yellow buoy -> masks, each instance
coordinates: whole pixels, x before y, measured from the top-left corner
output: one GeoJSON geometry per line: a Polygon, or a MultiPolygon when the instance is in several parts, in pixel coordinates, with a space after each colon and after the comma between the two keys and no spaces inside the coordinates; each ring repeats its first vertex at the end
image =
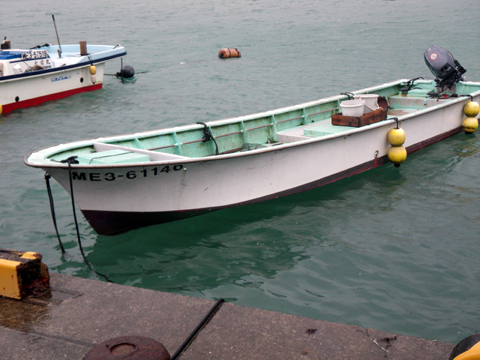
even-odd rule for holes
{"type": "Polygon", "coordinates": [[[396,120],[397,126],[389,131],[387,135],[387,141],[391,146],[387,153],[388,159],[397,167],[406,160],[407,154],[406,148],[402,146],[405,141],[405,131],[399,127],[399,121],[397,117],[392,119],[396,120]]]}
{"type": "Polygon", "coordinates": [[[407,156],[407,152],[404,146],[393,146],[389,148],[388,153],[388,159],[397,167],[406,160],[407,156]]]}
{"type": "Polygon", "coordinates": [[[480,111],[480,107],[479,103],[472,101],[470,101],[464,105],[464,110],[463,108],[464,114],[468,117],[475,117],[480,111]]]}
{"type": "Polygon", "coordinates": [[[405,140],[405,132],[403,129],[399,128],[394,128],[389,131],[387,135],[387,139],[390,145],[395,146],[401,146],[404,144],[405,140]]]}
{"type": "Polygon", "coordinates": [[[96,73],[96,67],[93,65],[92,64],[89,68],[89,71],[91,75],[95,75],[96,73]]]}
{"type": "Polygon", "coordinates": [[[477,118],[473,117],[466,117],[463,121],[462,126],[464,131],[468,134],[470,134],[476,131],[478,127],[478,122],[477,118]]]}
{"type": "Polygon", "coordinates": [[[2,114],[3,110],[3,108],[1,104],[0,105],[0,116],[2,114]]]}

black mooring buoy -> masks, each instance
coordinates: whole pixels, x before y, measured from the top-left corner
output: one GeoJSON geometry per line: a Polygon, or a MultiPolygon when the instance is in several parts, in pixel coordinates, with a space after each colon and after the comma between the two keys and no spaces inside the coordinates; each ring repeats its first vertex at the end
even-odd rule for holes
{"type": "Polygon", "coordinates": [[[121,71],[116,73],[115,75],[118,77],[124,78],[126,79],[131,78],[135,75],[135,71],[133,67],[129,65],[126,65],[122,67],[121,71]]]}

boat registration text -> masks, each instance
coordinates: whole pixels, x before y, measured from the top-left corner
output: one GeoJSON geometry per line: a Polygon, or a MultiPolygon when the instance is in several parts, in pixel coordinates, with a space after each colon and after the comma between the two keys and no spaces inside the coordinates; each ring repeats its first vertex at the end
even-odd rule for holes
{"type": "Polygon", "coordinates": [[[155,167],[150,169],[136,170],[131,170],[125,173],[105,172],[107,173],[91,172],[82,172],[72,171],[72,180],[89,181],[111,181],[127,179],[130,180],[141,178],[166,174],[172,171],[179,171],[184,169],[183,165],[180,164],[171,166],[167,165],[161,168],[155,167]]]}

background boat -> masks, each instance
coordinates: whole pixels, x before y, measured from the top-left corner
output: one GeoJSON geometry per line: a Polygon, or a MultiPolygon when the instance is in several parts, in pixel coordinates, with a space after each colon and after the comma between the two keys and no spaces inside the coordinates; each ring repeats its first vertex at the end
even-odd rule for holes
{"type": "MultiPolygon", "coordinates": [[[[25,49],[11,48],[10,42],[4,41],[0,56],[0,102],[2,114],[17,109],[37,105],[47,101],[56,100],[80,93],[102,89],[105,63],[114,59],[120,59],[127,55],[123,45],[92,45],[82,41],[75,45],[59,45],[45,44],[25,49]]],[[[123,67],[118,64],[119,72],[123,67]]]]}

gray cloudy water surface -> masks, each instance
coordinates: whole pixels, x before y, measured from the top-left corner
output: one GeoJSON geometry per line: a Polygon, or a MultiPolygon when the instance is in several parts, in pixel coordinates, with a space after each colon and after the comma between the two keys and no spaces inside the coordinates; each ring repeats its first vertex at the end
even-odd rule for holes
{"type": "MultiPolygon", "coordinates": [[[[68,255],[63,258],[53,229],[43,172],[25,166],[22,158],[33,150],[60,143],[88,138],[141,131],[238,116],[301,103],[402,78],[433,77],[424,63],[423,53],[432,43],[449,49],[467,70],[466,79],[480,81],[479,19],[480,11],[478,0],[356,0],[146,1],[115,0],[71,2],[1,0],[0,36],[7,36],[13,47],[30,47],[48,42],[57,43],[51,17],[54,13],[61,43],[123,44],[129,53],[124,62],[138,71],[134,81],[123,84],[113,76],[106,76],[103,89],[0,116],[0,247],[40,252],[51,271],[88,278],[99,278],[87,269],[79,251],[68,193],[53,181],[53,190],[59,227],[68,255]],[[222,47],[235,47],[241,51],[241,59],[219,60],[216,55],[222,47]]],[[[88,260],[97,271],[107,274],[116,283],[210,299],[223,298],[230,303],[455,343],[479,330],[480,188],[480,136],[459,134],[412,154],[399,169],[389,164],[318,189],[264,203],[220,211],[187,220],[146,228],[111,237],[97,235],[78,212],[82,239],[88,260]]],[[[107,64],[107,73],[113,74],[120,69],[120,60],[107,64]]]]}

